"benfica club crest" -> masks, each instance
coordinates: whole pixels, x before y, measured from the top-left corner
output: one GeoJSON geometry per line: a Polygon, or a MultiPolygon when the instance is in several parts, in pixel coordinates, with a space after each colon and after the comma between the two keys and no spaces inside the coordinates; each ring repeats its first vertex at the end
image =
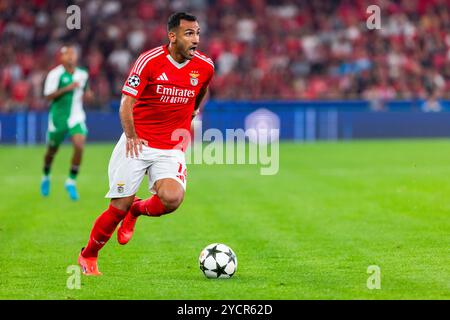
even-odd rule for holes
{"type": "Polygon", "coordinates": [[[126,185],[122,183],[118,183],[117,186],[117,192],[119,193],[123,193],[124,191],[124,185],[126,185]]]}
{"type": "Polygon", "coordinates": [[[192,71],[189,73],[190,77],[190,82],[192,86],[197,86],[199,81],[198,80],[199,75],[198,71],[192,71]]]}

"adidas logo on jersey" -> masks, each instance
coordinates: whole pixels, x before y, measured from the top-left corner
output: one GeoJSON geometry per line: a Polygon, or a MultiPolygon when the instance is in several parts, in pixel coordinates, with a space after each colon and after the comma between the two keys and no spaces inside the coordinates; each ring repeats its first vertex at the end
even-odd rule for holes
{"type": "Polygon", "coordinates": [[[168,79],[166,74],[164,72],[156,79],[158,80],[167,81],[170,79],[168,79]]]}

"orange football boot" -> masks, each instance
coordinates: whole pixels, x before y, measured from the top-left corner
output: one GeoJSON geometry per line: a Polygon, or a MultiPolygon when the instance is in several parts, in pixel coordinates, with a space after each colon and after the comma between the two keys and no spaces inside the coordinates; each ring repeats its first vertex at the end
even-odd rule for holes
{"type": "MultiPolygon", "coordinates": [[[[97,257],[86,258],[82,256],[81,251],[80,254],[78,258],[78,264],[79,264],[84,275],[89,276],[99,276],[103,274],[98,270],[97,257]]],[[[83,251],[84,247],[82,250],[83,251]]]]}

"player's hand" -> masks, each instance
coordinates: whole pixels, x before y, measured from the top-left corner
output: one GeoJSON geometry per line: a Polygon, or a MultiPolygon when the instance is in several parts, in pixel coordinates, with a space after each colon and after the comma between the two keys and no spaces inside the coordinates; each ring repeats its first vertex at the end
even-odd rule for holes
{"type": "Polygon", "coordinates": [[[192,119],[190,120],[192,120],[199,114],[199,110],[194,110],[192,114],[192,119]]]}
{"type": "Polygon", "coordinates": [[[92,102],[94,100],[94,96],[93,91],[88,89],[88,90],[85,91],[84,96],[85,100],[88,102],[92,102]]]}
{"type": "Polygon", "coordinates": [[[132,136],[134,137],[127,137],[126,150],[126,157],[130,156],[132,158],[136,157],[136,159],[141,151],[142,153],[143,148],[143,144],[145,144],[145,140],[140,139],[136,136],[132,136]]]}

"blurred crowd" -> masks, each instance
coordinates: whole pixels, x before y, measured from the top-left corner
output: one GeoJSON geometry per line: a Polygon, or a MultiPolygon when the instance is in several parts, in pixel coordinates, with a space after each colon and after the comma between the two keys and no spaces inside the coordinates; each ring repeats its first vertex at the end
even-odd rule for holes
{"type": "Polygon", "coordinates": [[[377,102],[392,99],[428,99],[427,109],[439,110],[439,98],[450,99],[450,0],[406,0],[398,1],[380,0],[189,0],[86,0],[74,1],[52,0],[0,0],[0,111],[16,110],[22,108],[45,109],[48,103],[42,98],[43,82],[48,71],[57,64],[58,49],[67,41],[78,43],[81,52],[80,65],[89,69],[91,87],[97,97],[88,107],[107,109],[111,101],[119,98],[121,88],[131,65],[141,52],[166,42],[166,20],[173,11],[189,11],[199,18],[201,29],[200,50],[212,58],[216,66],[216,74],[211,87],[211,97],[217,99],[282,99],[286,100],[305,99],[367,99],[374,102],[373,106],[382,108],[382,104],[377,102]],[[81,29],[71,31],[66,27],[67,7],[74,3],[81,8],[81,29]],[[368,17],[367,6],[377,4],[381,10],[381,29],[369,30],[366,24],[368,17]]]}

